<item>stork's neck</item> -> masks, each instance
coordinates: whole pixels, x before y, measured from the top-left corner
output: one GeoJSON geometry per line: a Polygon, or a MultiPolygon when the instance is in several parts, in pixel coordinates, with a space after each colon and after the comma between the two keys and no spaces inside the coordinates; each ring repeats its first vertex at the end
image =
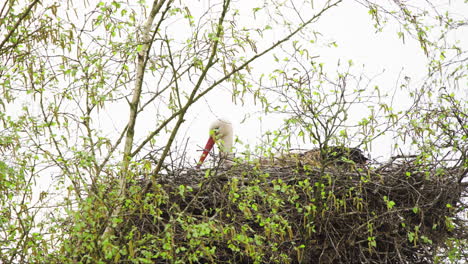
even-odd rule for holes
{"type": "Polygon", "coordinates": [[[232,133],[230,133],[225,135],[218,140],[219,143],[218,144],[220,152],[221,157],[226,158],[230,157],[232,154],[233,141],[233,137],[232,133]]]}

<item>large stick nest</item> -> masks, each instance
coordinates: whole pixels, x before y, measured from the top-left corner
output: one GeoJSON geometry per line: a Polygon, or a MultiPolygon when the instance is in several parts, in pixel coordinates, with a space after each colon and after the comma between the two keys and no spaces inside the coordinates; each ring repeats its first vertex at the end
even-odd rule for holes
{"type": "MultiPolygon", "coordinates": [[[[431,164],[423,164],[413,159],[397,158],[386,164],[334,164],[325,168],[302,163],[288,164],[245,164],[201,170],[185,169],[170,172],[156,180],[151,188],[153,209],[151,214],[146,210],[130,214],[117,234],[122,243],[128,243],[125,237],[130,231],[136,238],[160,241],[151,245],[154,261],[160,263],[190,262],[197,263],[425,263],[434,263],[439,255],[447,252],[447,241],[454,239],[466,240],[467,234],[466,212],[462,197],[466,195],[467,185],[463,182],[468,170],[431,164]]],[[[146,185],[146,180],[135,185],[146,185]]]]}

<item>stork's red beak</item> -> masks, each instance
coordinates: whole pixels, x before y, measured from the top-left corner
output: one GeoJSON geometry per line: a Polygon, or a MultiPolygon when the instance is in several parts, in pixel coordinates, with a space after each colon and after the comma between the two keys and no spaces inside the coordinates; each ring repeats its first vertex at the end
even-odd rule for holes
{"type": "Polygon", "coordinates": [[[211,137],[210,137],[207,142],[202,154],[198,163],[196,167],[198,170],[203,163],[206,158],[213,147],[215,142],[213,138],[211,137]]]}

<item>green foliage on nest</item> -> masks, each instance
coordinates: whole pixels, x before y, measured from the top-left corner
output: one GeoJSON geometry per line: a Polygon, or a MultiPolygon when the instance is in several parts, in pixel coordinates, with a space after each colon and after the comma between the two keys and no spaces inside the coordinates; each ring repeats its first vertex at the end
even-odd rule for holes
{"type": "Polygon", "coordinates": [[[460,221],[458,213],[464,209],[461,197],[464,187],[458,180],[466,176],[466,172],[455,168],[432,169],[428,164],[418,164],[414,161],[398,160],[391,163],[372,167],[337,167],[326,169],[268,165],[261,167],[243,164],[236,165],[231,168],[215,168],[204,171],[186,170],[165,176],[142,198],[141,191],[147,183],[143,180],[132,183],[122,215],[112,221],[117,230],[111,240],[99,241],[102,225],[99,221],[106,216],[97,214],[100,202],[92,198],[88,199],[88,208],[81,208],[73,226],[70,240],[62,248],[62,253],[77,262],[93,263],[101,261],[124,263],[436,263],[441,259],[450,258],[456,260],[462,258],[456,249],[467,241],[462,239],[466,234],[466,224],[460,221]]]}

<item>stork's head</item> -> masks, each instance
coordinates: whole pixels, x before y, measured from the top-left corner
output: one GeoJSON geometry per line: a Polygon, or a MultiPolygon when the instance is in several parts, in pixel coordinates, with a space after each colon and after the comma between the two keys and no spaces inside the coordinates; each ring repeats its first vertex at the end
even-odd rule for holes
{"type": "Polygon", "coordinates": [[[228,121],[219,119],[211,124],[209,132],[209,138],[204,149],[199,161],[197,165],[197,169],[201,166],[206,158],[216,142],[217,146],[218,145],[220,152],[222,158],[226,158],[231,150],[233,142],[233,131],[232,124],[228,121]]]}

